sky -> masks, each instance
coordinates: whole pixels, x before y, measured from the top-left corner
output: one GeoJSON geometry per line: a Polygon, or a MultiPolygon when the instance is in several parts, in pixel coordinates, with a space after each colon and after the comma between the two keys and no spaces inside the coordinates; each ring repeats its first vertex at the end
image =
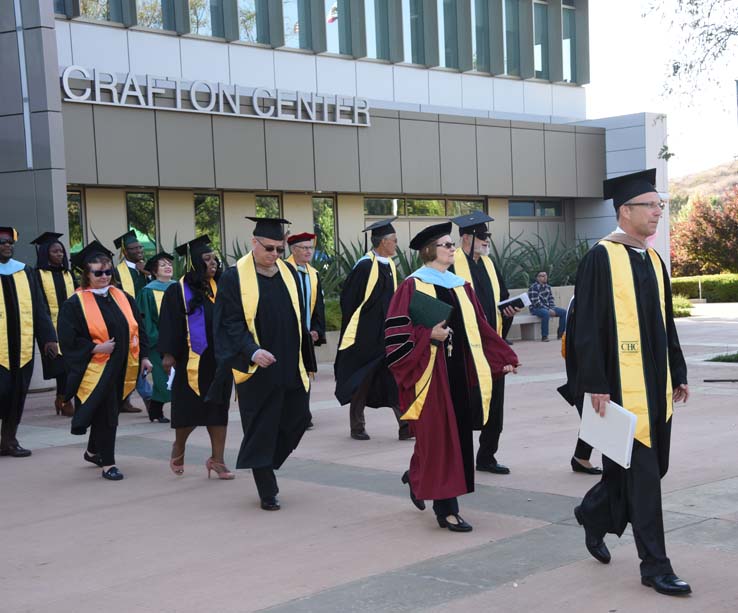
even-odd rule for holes
{"type": "Polygon", "coordinates": [[[738,112],[735,81],[738,77],[738,53],[734,53],[717,72],[721,81],[715,85],[706,85],[701,91],[675,96],[664,95],[664,86],[669,70],[669,59],[679,44],[680,32],[670,32],[668,26],[657,15],[649,14],[644,18],[645,4],[642,0],[590,0],[590,38],[591,84],[587,86],[587,118],[598,118],[646,111],[667,114],[669,150],[676,155],[669,162],[669,177],[673,179],[732,161],[738,156],[738,112]]]}

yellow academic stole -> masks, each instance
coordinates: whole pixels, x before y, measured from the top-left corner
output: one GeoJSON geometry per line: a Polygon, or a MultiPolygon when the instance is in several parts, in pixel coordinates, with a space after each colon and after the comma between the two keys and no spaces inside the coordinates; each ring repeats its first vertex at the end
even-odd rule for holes
{"type": "MultiPolygon", "coordinates": [[[[33,304],[30,284],[25,270],[21,270],[11,275],[15,284],[19,314],[20,344],[20,356],[19,367],[23,367],[30,362],[33,356],[34,323],[33,314],[33,304]]],[[[10,361],[5,298],[3,288],[0,282],[0,366],[10,371],[10,361]]]]}
{"type": "MultiPolygon", "coordinates": [[[[369,299],[377,283],[379,275],[379,262],[373,252],[370,252],[365,255],[372,261],[372,265],[365,290],[363,301],[353,313],[345,330],[339,347],[339,351],[351,347],[355,342],[362,309],[369,299]]],[[[388,258],[389,263],[392,273],[394,286],[393,291],[397,289],[397,274],[396,267],[392,258],[388,258]]]]}
{"type": "MultiPolygon", "coordinates": [[[[483,414],[483,424],[487,424],[493,385],[492,372],[483,350],[480,332],[477,323],[474,307],[463,286],[458,286],[453,289],[459,303],[464,327],[470,347],[480,389],[483,414]]],[[[430,388],[432,373],[437,353],[437,347],[431,343],[429,362],[415,386],[416,398],[407,410],[402,416],[402,420],[414,420],[419,419],[430,388]]],[[[436,292],[433,285],[414,278],[415,290],[436,298],[436,292]]]]}
{"type": "MultiPolygon", "coordinates": [[[[243,311],[247,327],[254,339],[255,343],[259,344],[256,326],[256,318],[259,300],[259,289],[256,268],[252,252],[239,259],[236,265],[239,281],[243,311]]],[[[305,390],[309,392],[310,384],[302,356],[302,322],[297,284],[288,264],[278,258],[276,262],[279,273],[288,291],[293,308],[299,335],[298,364],[301,379],[305,390]]],[[[234,381],[238,384],[245,382],[254,375],[258,368],[257,364],[251,364],[245,373],[233,368],[234,381]]]]}
{"type": "MultiPolygon", "coordinates": [[[[635,439],[646,446],[651,447],[649,411],[646,389],[637,303],[630,257],[624,245],[608,241],[600,241],[607,252],[609,258],[616,326],[622,405],[637,415],[635,439]]],[[[666,326],[665,291],[665,279],[659,257],[653,249],[648,249],[647,252],[657,281],[664,333],[668,334],[666,326]]],[[[666,422],[672,417],[672,390],[667,341],[666,346],[666,422]]]]}
{"type": "MultiPolygon", "coordinates": [[[[185,310],[186,338],[188,349],[187,378],[189,386],[196,395],[200,396],[199,383],[199,368],[201,356],[193,350],[191,343],[189,320],[187,313],[189,308],[187,298],[185,292],[184,277],[182,277],[179,282],[185,310]]],[[[210,284],[212,295],[208,297],[213,303],[217,294],[217,285],[213,279],[210,279],[210,284]]],[[[157,306],[159,312],[163,296],[163,292],[158,292],[154,289],[154,296],[157,306]],[[157,299],[157,293],[161,294],[157,299]]]]}
{"type": "MultiPolygon", "coordinates": [[[[57,300],[56,290],[52,271],[39,269],[39,271],[42,286],[49,308],[50,315],[55,329],[57,328],[58,314],[60,306],[57,300]]],[[[66,298],[70,297],[74,292],[74,285],[71,273],[65,270],[62,273],[65,285],[66,293],[66,298]]]]}
{"type": "MultiPolygon", "coordinates": [[[[479,256],[482,261],[493,288],[494,296],[494,306],[496,318],[496,330],[498,335],[502,336],[502,316],[498,309],[498,305],[500,300],[500,286],[494,263],[488,256],[479,256]]],[[[455,273],[469,283],[474,290],[474,283],[467,257],[460,248],[461,255],[457,255],[454,261],[454,269],[455,273]]]]}
{"type": "Polygon", "coordinates": [[[117,268],[119,275],[121,284],[123,290],[131,296],[135,298],[135,287],[132,276],[130,270],[125,261],[123,261],[118,264],[117,268]]]}
{"type": "MultiPolygon", "coordinates": [[[[309,277],[311,291],[310,306],[310,311],[311,317],[313,316],[317,300],[318,282],[317,270],[309,264],[306,264],[305,267],[308,273],[309,277]]],[[[286,261],[294,267],[297,271],[297,265],[292,254],[286,261]]]]}

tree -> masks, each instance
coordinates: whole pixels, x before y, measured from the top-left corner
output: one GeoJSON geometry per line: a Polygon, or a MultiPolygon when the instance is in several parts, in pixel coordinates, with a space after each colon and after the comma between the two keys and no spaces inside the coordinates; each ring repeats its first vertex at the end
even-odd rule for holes
{"type": "Polygon", "coordinates": [[[109,16],[109,2],[106,0],[80,0],[80,15],[82,16],[100,20],[107,20],[109,16]]]}
{"type": "Polygon", "coordinates": [[[715,274],[725,272],[738,272],[738,183],[726,192],[722,200],[710,199],[699,196],[690,201],[690,209],[687,217],[673,225],[671,239],[672,267],[675,276],[687,276],[697,274],[715,274]]]}
{"type": "Polygon", "coordinates": [[[253,42],[257,42],[256,10],[252,1],[244,2],[239,2],[238,14],[240,34],[240,39],[246,41],[253,42]]]}
{"type": "Polygon", "coordinates": [[[191,33],[195,34],[210,35],[211,33],[210,22],[210,3],[205,0],[189,0],[191,33]]]}
{"type": "MultiPolygon", "coordinates": [[[[660,15],[668,24],[671,30],[679,33],[679,44],[672,45],[675,53],[671,60],[671,76],[666,87],[668,94],[678,90],[690,91],[706,83],[724,78],[725,72],[722,68],[729,68],[738,53],[738,0],[649,0],[649,11],[660,15]]],[[[737,78],[737,74],[729,74],[730,78],[737,78]]]]}
{"type": "Polygon", "coordinates": [[[137,25],[145,27],[155,28],[159,29],[163,28],[162,0],[137,0],[137,25]]]}

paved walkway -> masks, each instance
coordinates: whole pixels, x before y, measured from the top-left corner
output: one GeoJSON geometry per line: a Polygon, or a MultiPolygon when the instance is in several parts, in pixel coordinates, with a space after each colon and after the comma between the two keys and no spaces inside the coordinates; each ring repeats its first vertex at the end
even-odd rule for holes
{"type": "MultiPolygon", "coordinates": [[[[614,560],[607,568],[591,559],[584,548],[582,531],[571,510],[595,478],[573,473],[568,466],[577,433],[576,413],[554,393],[564,376],[558,343],[517,342],[514,347],[525,367],[508,381],[505,426],[499,459],[513,468],[510,476],[479,474],[476,493],[460,498],[463,516],[475,526],[471,534],[454,534],[438,528],[431,512],[415,510],[399,478],[412,453],[412,442],[399,442],[390,410],[366,410],[371,442],[352,441],[348,436],[348,416],[332,397],[331,365],[323,364],[313,393],[314,427],[280,473],[282,512],[262,512],[249,471],[239,471],[235,482],[206,480],[204,462],[209,454],[205,430],[193,433],[183,478],[170,474],[167,463],[173,433],[139,415],[123,415],[118,440],[118,464],[127,477],[120,483],[103,482],[97,469],[82,461],[83,439],[68,434],[68,420],[53,415],[51,393],[31,396],[19,439],[35,453],[27,461],[0,457],[1,515],[0,611],[66,612],[241,612],[267,609],[286,612],[411,611],[602,611],[735,612],[738,608],[738,428],[737,383],[704,383],[704,379],[738,379],[738,365],[704,363],[705,356],[738,351],[738,305],[700,305],[692,318],[677,323],[688,361],[693,398],[675,411],[670,472],[663,482],[667,547],[677,572],[693,584],[694,596],[673,600],[640,586],[636,552],[630,536],[607,538],[614,560]]],[[[241,436],[238,412],[233,408],[228,439],[228,461],[233,465],[241,436]]]]}

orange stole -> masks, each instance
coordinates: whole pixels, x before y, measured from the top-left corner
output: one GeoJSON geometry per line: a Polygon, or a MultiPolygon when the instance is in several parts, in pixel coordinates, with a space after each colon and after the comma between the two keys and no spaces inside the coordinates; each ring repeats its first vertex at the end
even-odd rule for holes
{"type": "MultiPolygon", "coordinates": [[[[129,353],[124,382],[123,398],[127,397],[135,387],[138,375],[140,346],[139,345],[138,325],[129,302],[123,291],[111,286],[109,290],[111,296],[127,321],[129,333],[129,353]]],[[[93,293],[78,289],[76,293],[79,299],[91,338],[97,345],[110,339],[107,327],[93,293]]],[[[89,397],[99,381],[110,354],[94,353],[88,365],[77,393],[77,397],[84,403],[89,397]]]]}

